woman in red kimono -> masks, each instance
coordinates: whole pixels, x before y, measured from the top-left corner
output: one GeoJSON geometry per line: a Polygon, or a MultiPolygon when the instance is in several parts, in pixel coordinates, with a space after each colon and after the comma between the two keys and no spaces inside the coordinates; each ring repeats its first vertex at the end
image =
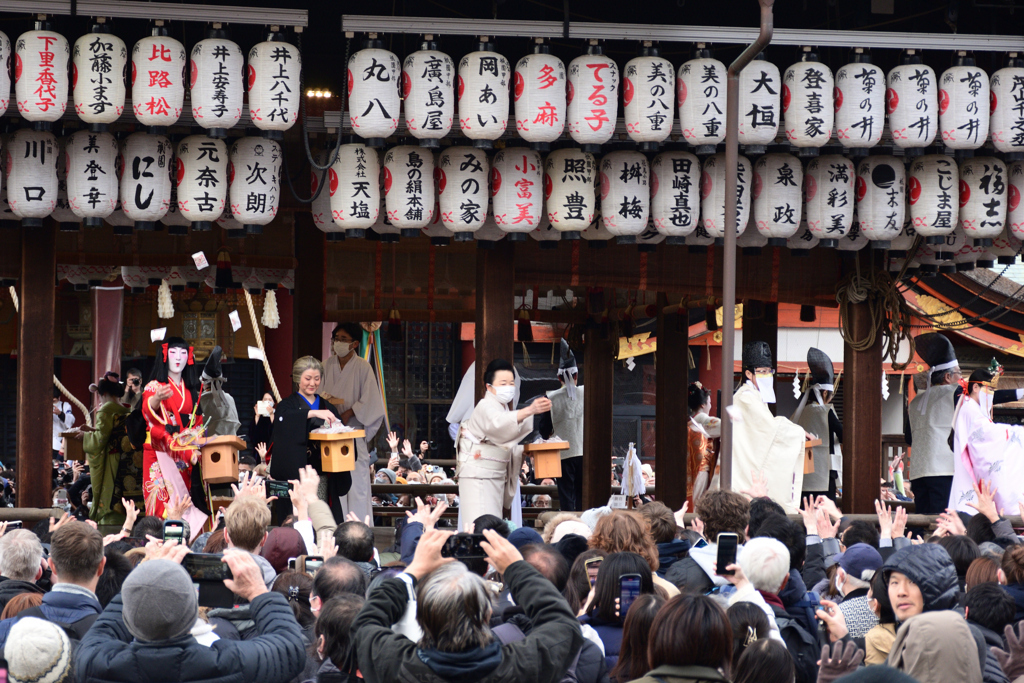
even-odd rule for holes
{"type": "Polygon", "coordinates": [[[144,391],[141,408],[148,432],[143,451],[143,488],[145,496],[146,514],[165,518],[165,507],[173,495],[182,498],[191,488],[191,469],[200,454],[198,450],[172,447],[173,438],[178,432],[202,424],[202,416],[198,414],[199,383],[194,363],[193,348],[183,339],[174,336],[160,345],[151,378],[144,391]]]}

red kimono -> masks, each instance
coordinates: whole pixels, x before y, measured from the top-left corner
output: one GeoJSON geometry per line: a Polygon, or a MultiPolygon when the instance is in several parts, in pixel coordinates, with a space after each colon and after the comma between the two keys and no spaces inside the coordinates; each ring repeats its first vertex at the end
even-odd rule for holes
{"type": "MultiPolygon", "coordinates": [[[[172,380],[166,385],[171,387],[172,395],[160,404],[160,410],[155,413],[151,410],[150,400],[161,383],[152,380],[145,388],[141,403],[142,413],[146,422],[148,435],[143,451],[143,489],[145,497],[146,514],[164,518],[166,505],[173,491],[172,484],[164,478],[168,475],[161,467],[157,457],[158,451],[169,456],[184,484],[185,490],[191,487],[191,471],[193,460],[199,453],[195,450],[171,450],[172,434],[168,433],[167,427],[173,425],[182,430],[189,427],[192,419],[193,403],[191,393],[182,385],[176,385],[172,380]]],[[[201,424],[203,418],[197,414],[193,427],[201,424]]]]}

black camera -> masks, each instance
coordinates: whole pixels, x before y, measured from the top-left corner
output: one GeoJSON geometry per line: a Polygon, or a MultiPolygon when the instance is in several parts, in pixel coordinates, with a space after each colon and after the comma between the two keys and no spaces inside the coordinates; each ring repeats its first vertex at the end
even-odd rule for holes
{"type": "Polygon", "coordinates": [[[459,533],[453,535],[448,538],[441,550],[441,556],[445,558],[453,558],[459,560],[481,559],[486,557],[486,555],[481,547],[480,543],[486,539],[482,534],[459,533]]]}

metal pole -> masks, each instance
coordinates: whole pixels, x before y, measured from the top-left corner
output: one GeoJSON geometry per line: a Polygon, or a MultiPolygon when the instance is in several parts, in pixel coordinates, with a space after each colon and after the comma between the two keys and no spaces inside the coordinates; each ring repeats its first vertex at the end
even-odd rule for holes
{"type": "Polygon", "coordinates": [[[723,332],[721,377],[722,397],[720,409],[721,424],[720,483],[722,490],[731,490],[732,480],[732,423],[727,409],[732,404],[732,389],[734,381],[734,313],[736,301],[736,247],[738,148],[739,102],[739,75],[742,69],[771,42],[773,31],[773,10],[774,0],[759,0],[761,11],[760,32],[756,39],[728,68],[726,136],[725,221],[723,269],[723,332]]]}

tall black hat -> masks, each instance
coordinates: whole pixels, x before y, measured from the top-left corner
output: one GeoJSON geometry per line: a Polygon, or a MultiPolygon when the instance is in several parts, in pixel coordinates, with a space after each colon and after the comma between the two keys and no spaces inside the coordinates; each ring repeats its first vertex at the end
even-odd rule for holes
{"type": "Polygon", "coordinates": [[[768,343],[763,341],[755,341],[744,344],[742,360],[744,368],[771,367],[773,366],[771,349],[768,343]]]}
{"type": "Polygon", "coordinates": [[[807,356],[807,362],[813,384],[821,384],[832,385],[834,382],[834,370],[832,360],[822,351],[813,347],[808,349],[807,356]]]}
{"type": "Polygon", "coordinates": [[[915,337],[916,352],[933,369],[944,369],[937,367],[953,363],[957,361],[954,349],[950,341],[943,334],[932,332],[915,337]]]}
{"type": "Polygon", "coordinates": [[[575,370],[577,366],[576,360],[574,355],[565,339],[561,339],[560,350],[559,371],[571,370],[575,370]]]}

